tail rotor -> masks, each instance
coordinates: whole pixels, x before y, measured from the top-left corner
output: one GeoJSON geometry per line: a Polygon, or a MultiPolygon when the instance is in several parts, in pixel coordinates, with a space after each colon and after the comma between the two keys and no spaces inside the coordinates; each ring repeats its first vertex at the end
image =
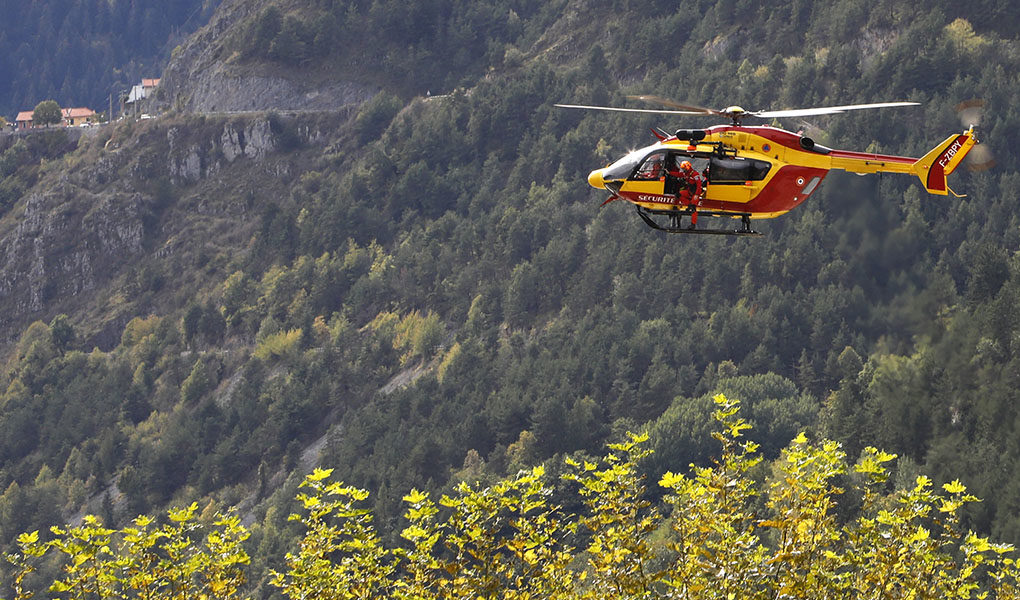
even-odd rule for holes
{"type": "MultiPolygon", "coordinates": [[[[981,99],[972,99],[960,103],[956,107],[956,111],[962,125],[967,128],[980,126],[985,110],[985,101],[981,99]]],[[[971,171],[983,171],[993,168],[996,163],[993,151],[985,144],[978,142],[967,155],[966,164],[967,169],[971,171]]]]}

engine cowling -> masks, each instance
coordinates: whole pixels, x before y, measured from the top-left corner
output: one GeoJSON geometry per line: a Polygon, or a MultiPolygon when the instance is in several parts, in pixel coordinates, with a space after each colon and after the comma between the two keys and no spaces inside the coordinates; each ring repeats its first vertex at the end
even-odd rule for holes
{"type": "Polygon", "coordinates": [[[697,142],[703,140],[706,136],[706,131],[702,130],[689,130],[681,129],[676,131],[675,135],[678,140],[697,142]]]}

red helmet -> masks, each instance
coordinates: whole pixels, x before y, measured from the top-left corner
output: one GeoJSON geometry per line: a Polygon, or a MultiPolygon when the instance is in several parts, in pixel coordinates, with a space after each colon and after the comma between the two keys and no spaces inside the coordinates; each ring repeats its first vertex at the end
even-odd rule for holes
{"type": "Polygon", "coordinates": [[[692,170],[693,168],[692,164],[688,161],[684,160],[680,165],[680,168],[684,170],[692,170]]]}

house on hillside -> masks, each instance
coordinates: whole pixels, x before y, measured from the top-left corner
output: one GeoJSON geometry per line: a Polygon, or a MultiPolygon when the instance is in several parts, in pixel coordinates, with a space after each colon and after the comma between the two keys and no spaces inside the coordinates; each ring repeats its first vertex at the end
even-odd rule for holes
{"type": "Polygon", "coordinates": [[[95,120],[96,112],[89,108],[66,108],[61,110],[63,117],[63,125],[72,127],[82,125],[87,123],[91,120],[95,120]]]}
{"type": "Polygon", "coordinates": [[[160,78],[143,78],[141,84],[133,86],[127,98],[124,102],[124,108],[122,112],[131,111],[134,115],[146,111],[146,99],[150,97],[160,82],[160,78]]]}
{"type": "Polygon", "coordinates": [[[22,111],[17,114],[15,121],[15,125],[17,129],[28,129],[33,128],[33,111],[22,111]]]}
{"type": "MultiPolygon", "coordinates": [[[[62,121],[61,125],[67,127],[79,126],[95,119],[96,115],[95,111],[89,108],[81,107],[77,108],[61,108],[62,121]]],[[[34,123],[33,116],[33,110],[19,112],[15,120],[16,129],[32,129],[36,127],[34,123]]]]}

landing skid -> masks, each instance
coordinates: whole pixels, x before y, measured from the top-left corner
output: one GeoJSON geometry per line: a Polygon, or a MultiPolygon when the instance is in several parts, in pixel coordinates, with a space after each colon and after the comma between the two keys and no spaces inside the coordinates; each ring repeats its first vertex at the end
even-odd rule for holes
{"type": "Polygon", "coordinates": [[[690,220],[694,213],[691,209],[670,210],[649,210],[637,205],[637,213],[647,225],[655,229],[670,233],[708,235],[753,236],[761,236],[761,233],[751,229],[750,213],[734,213],[705,210],[696,211],[699,221],[705,218],[722,219],[730,220],[738,217],[742,220],[740,229],[714,228],[707,228],[700,224],[696,225],[690,220]],[[684,225],[685,216],[688,224],[684,225]]]}

